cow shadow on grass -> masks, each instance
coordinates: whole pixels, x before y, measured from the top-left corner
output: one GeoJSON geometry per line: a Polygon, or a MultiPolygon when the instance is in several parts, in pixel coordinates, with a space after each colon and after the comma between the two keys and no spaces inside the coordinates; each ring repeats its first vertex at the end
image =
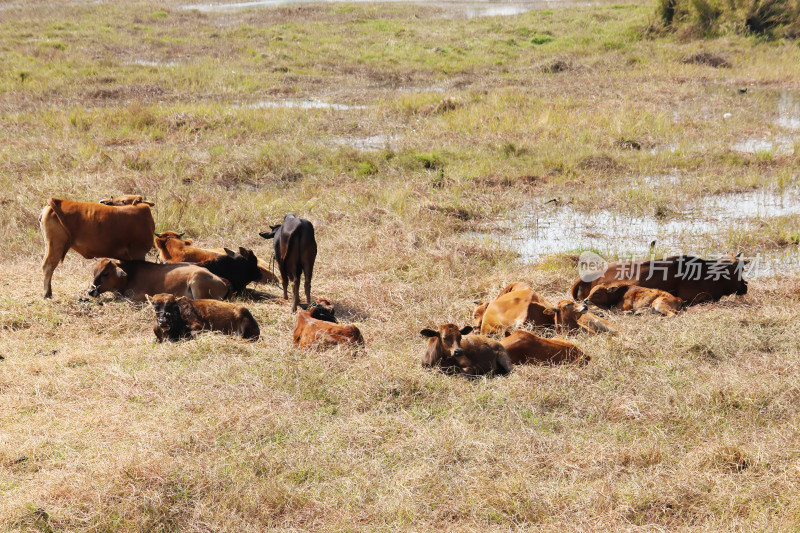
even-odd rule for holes
{"type": "Polygon", "coordinates": [[[344,302],[334,302],[334,308],[336,317],[339,321],[344,323],[355,322],[361,322],[371,317],[371,314],[365,310],[357,306],[344,302]]]}
{"type": "Polygon", "coordinates": [[[262,302],[266,301],[283,300],[282,295],[280,296],[250,288],[246,288],[240,293],[235,295],[233,299],[235,300],[251,302],[262,302]]]}

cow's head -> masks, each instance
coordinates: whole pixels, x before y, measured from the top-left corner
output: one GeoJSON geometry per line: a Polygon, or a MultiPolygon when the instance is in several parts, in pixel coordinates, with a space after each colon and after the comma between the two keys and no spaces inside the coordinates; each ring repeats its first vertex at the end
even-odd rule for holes
{"type": "Polygon", "coordinates": [[[145,201],[142,195],[123,195],[117,197],[109,196],[111,197],[98,201],[102,204],[112,206],[125,206],[143,204],[151,207],[155,205],[153,202],[145,201]]]}
{"type": "Polygon", "coordinates": [[[458,365],[457,363],[459,358],[463,357],[463,352],[461,348],[461,343],[462,335],[467,335],[474,329],[470,326],[459,329],[457,325],[449,323],[439,326],[438,330],[426,329],[420,330],[421,335],[429,338],[429,343],[428,348],[422,362],[423,367],[432,367],[436,366],[446,369],[455,369],[458,365]]]}
{"type": "Polygon", "coordinates": [[[270,231],[259,232],[259,234],[262,238],[266,239],[270,239],[274,238],[280,229],[282,225],[283,224],[280,224],[276,225],[270,225],[270,231]]]}
{"type": "Polygon", "coordinates": [[[590,303],[600,307],[611,307],[617,304],[624,296],[631,284],[627,283],[615,283],[611,284],[601,284],[593,287],[588,296],[583,303],[590,303]]]}
{"type": "Polygon", "coordinates": [[[490,302],[483,302],[475,301],[473,302],[476,306],[473,311],[473,325],[476,330],[478,330],[481,328],[483,317],[488,306],[490,302]]]}
{"type": "Polygon", "coordinates": [[[160,249],[164,247],[169,240],[174,240],[184,245],[190,245],[194,242],[190,239],[183,239],[185,232],[164,231],[160,233],[154,233],[155,239],[154,239],[156,246],[160,248],[160,249]]]}
{"type": "Polygon", "coordinates": [[[162,331],[167,332],[171,330],[176,329],[181,320],[181,313],[179,305],[175,296],[171,294],[161,293],[152,297],[146,296],[147,300],[152,306],[156,314],[157,325],[162,331]]]}
{"type": "Polygon", "coordinates": [[[567,300],[562,300],[554,307],[550,307],[543,310],[544,315],[553,316],[556,327],[563,327],[567,329],[580,329],[578,322],[579,318],[588,312],[588,307],[584,301],[580,303],[567,300]]]}
{"type": "Polygon", "coordinates": [[[93,281],[88,291],[89,295],[93,297],[99,297],[102,293],[111,291],[122,293],[126,287],[128,279],[127,274],[121,267],[121,263],[117,260],[111,259],[99,259],[96,263],[93,270],[93,281]]]}

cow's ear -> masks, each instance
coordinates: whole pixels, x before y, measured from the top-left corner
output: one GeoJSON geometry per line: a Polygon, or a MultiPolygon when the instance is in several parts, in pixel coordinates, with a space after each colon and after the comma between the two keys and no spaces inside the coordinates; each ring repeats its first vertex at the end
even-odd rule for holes
{"type": "Polygon", "coordinates": [[[472,332],[473,331],[473,327],[471,326],[464,326],[460,331],[460,332],[462,335],[466,335],[472,332]]]}
{"type": "Polygon", "coordinates": [[[233,257],[235,254],[233,251],[227,248],[223,248],[227,256],[233,257]]]}
{"type": "Polygon", "coordinates": [[[115,268],[115,273],[117,277],[121,279],[127,277],[127,273],[125,271],[118,267],[115,268]]]}
{"type": "Polygon", "coordinates": [[[275,231],[265,232],[267,231],[263,232],[259,232],[259,236],[260,236],[265,239],[271,239],[275,237],[275,231]]]}
{"type": "Polygon", "coordinates": [[[557,308],[549,307],[550,308],[546,308],[541,312],[545,315],[552,316],[556,315],[557,311],[558,311],[557,308]]]}
{"type": "Polygon", "coordinates": [[[437,337],[440,335],[438,331],[436,331],[429,329],[424,329],[420,331],[420,334],[425,337],[437,337]]]}
{"type": "Polygon", "coordinates": [[[141,203],[145,204],[151,207],[153,207],[155,205],[154,203],[149,201],[141,200],[141,203]]]}

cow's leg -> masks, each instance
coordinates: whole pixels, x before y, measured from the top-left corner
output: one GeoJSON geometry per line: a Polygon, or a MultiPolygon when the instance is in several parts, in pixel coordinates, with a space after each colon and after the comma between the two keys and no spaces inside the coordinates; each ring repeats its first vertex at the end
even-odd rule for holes
{"type": "Polygon", "coordinates": [[[296,312],[299,302],[299,296],[300,280],[298,275],[292,282],[293,295],[292,296],[292,313],[296,312]]]}
{"type": "Polygon", "coordinates": [[[288,275],[283,272],[281,272],[281,277],[283,289],[284,297],[284,299],[288,301],[288,285],[289,281],[288,279],[288,275]]]}
{"type": "Polygon", "coordinates": [[[304,271],[304,287],[307,304],[312,304],[310,295],[311,293],[311,284],[312,272],[309,268],[304,271]]]}
{"type": "Polygon", "coordinates": [[[44,289],[43,298],[52,298],[52,293],[51,283],[53,272],[66,254],[66,251],[57,246],[53,246],[48,240],[47,243],[44,258],[42,264],[42,268],[44,276],[44,289]]]}

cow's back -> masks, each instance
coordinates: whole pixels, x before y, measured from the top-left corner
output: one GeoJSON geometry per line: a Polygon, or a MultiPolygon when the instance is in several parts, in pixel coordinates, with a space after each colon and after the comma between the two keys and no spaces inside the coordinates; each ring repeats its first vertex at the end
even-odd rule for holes
{"type": "Polygon", "coordinates": [[[153,246],[153,234],[155,226],[150,207],[145,204],[118,207],[89,202],[77,202],[51,198],[42,214],[43,222],[47,219],[56,220],[65,230],[68,235],[71,248],[86,258],[106,257],[125,260],[142,259],[153,246]]]}

